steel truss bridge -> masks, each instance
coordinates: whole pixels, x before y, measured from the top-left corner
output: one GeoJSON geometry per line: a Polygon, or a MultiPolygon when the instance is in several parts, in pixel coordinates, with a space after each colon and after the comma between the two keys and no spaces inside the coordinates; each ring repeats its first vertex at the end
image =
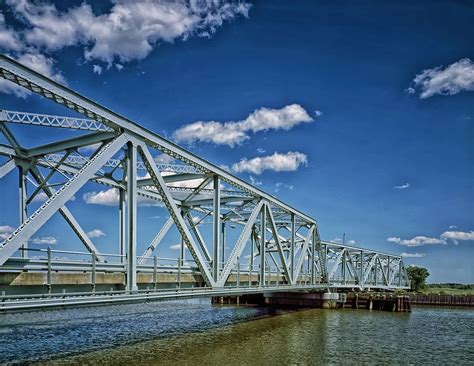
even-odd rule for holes
{"type": "Polygon", "coordinates": [[[54,81],[4,56],[0,56],[0,77],[63,106],[77,117],[49,115],[0,109],[0,130],[4,142],[0,144],[0,173],[2,195],[18,194],[18,213],[6,212],[8,219],[19,223],[6,234],[0,246],[1,309],[23,309],[70,304],[80,304],[203,296],[219,296],[281,291],[293,291],[344,288],[360,290],[374,289],[391,290],[408,288],[407,274],[401,257],[366,249],[321,240],[317,223],[314,219],[265,192],[149,130],[54,81]],[[90,184],[103,186],[114,196],[117,214],[116,253],[105,253],[99,250],[67,206],[79,191],[90,184]],[[62,217],[83,246],[77,250],[41,248],[32,244],[34,236],[54,216],[62,217]],[[156,234],[144,251],[137,254],[137,236],[142,223],[137,219],[138,207],[143,202],[156,205],[156,210],[165,212],[166,222],[153,228],[156,234]],[[18,129],[20,136],[31,136],[39,127],[47,129],[55,141],[26,149],[12,131],[18,129]],[[173,231],[180,241],[179,258],[167,258],[159,255],[160,245],[173,231]],[[5,186],[5,177],[14,171],[18,174],[18,184],[13,189],[5,186]],[[57,139],[58,129],[66,129],[72,137],[57,139]],[[24,283],[31,293],[19,295],[17,290],[24,283]],[[173,164],[158,163],[157,155],[167,157],[173,164]]]}

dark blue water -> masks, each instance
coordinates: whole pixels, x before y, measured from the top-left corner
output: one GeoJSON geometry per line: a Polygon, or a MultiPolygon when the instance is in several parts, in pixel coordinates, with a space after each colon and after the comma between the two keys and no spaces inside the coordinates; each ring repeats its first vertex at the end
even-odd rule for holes
{"type": "Polygon", "coordinates": [[[52,364],[160,364],[173,365],[228,364],[232,365],[253,364],[424,364],[437,364],[474,365],[474,311],[461,309],[417,308],[409,314],[347,309],[331,310],[315,309],[295,312],[281,311],[264,308],[234,307],[212,307],[208,301],[193,301],[184,302],[164,302],[62,310],[34,313],[0,315],[0,362],[9,364],[38,362],[52,364]]]}

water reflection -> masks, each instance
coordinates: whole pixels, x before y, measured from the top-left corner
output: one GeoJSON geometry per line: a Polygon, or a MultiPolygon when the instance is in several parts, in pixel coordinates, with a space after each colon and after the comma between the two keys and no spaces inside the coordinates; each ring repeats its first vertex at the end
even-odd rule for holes
{"type": "Polygon", "coordinates": [[[204,364],[227,364],[231,365],[254,364],[378,364],[435,363],[444,360],[461,364],[472,364],[474,359],[473,328],[474,312],[467,310],[429,309],[417,309],[411,314],[404,314],[359,310],[324,310],[320,309],[292,312],[263,308],[225,307],[213,307],[207,302],[192,301],[184,303],[155,303],[85,309],[78,309],[19,315],[4,315],[1,319],[0,328],[3,362],[20,362],[36,360],[54,364],[127,364],[148,363],[169,365],[204,364]],[[271,314],[279,316],[265,317],[271,314]]]}

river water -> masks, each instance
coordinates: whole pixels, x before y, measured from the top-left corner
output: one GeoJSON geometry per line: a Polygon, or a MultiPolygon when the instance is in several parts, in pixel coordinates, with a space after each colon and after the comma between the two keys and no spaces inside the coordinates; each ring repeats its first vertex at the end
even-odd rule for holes
{"type": "Polygon", "coordinates": [[[41,363],[46,364],[119,364],[126,365],[149,364],[176,365],[250,365],[320,364],[435,364],[474,365],[474,311],[468,309],[414,308],[412,313],[397,313],[348,309],[328,310],[319,309],[288,311],[266,308],[211,306],[208,300],[192,300],[184,302],[161,302],[59,310],[33,313],[0,315],[0,363],[5,364],[41,363]]]}

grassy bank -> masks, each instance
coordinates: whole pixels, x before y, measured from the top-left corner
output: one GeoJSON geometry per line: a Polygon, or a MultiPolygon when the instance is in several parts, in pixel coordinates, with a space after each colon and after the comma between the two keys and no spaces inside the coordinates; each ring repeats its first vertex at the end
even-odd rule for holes
{"type": "Polygon", "coordinates": [[[425,294],[431,294],[452,295],[474,295],[474,284],[470,284],[466,285],[464,284],[448,283],[443,284],[428,284],[419,292],[425,294]]]}

